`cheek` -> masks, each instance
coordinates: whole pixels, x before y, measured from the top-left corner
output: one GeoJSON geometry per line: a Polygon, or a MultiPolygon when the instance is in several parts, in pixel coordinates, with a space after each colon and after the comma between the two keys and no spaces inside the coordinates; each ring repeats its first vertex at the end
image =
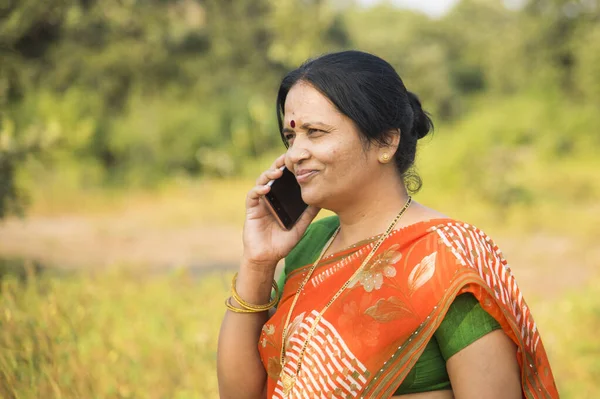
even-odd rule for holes
{"type": "Polygon", "coordinates": [[[336,172],[339,176],[339,178],[347,182],[352,182],[352,185],[357,184],[364,184],[366,178],[367,182],[370,179],[372,167],[365,157],[364,153],[356,151],[345,153],[339,153],[336,163],[336,172]]]}
{"type": "Polygon", "coordinates": [[[347,144],[335,141],[326,144],[319,149],[319,154],[322,159],[326,160],[327,163],[332,164],[336,164],[340,162],[345,162],[350,155],[352,151],[351,148],[347,148],[347,144]]]}

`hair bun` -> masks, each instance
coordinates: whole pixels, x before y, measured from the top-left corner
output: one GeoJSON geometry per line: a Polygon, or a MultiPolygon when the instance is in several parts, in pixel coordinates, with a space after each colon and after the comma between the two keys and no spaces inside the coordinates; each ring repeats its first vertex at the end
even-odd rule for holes
{"type": "Polygon", "coordinates": [[[427,113],[422,109],[422,105],[418,97],[414,93],[407,91],[408,96],[410,104],[413,110],[414,116],[414,120],[411,133],[419,139],[425,137],[433,128],[433,123],[431,119],[427,113]]]}

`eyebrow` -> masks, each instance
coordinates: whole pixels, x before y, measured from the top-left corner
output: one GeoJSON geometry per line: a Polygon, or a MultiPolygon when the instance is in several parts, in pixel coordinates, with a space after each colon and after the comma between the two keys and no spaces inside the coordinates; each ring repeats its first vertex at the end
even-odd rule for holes
{"type": "MultiPolygon", "coordinates": [[[[330,127],[330,126],[322,122],[315,121],[313,122],[307,122],[298,127],[300,128],[298,129],[302,129],[306,130],[309,126],[313,126],[318,125],[325,127],[330,127]]],[[[288,127],[285,127],[282,132],[283,133],[295,133],[295,130],[288,127]]]]}

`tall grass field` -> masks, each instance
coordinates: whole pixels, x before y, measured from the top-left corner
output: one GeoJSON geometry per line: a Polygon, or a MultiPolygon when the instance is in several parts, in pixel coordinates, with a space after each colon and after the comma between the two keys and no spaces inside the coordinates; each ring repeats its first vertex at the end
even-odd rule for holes
{"type": "MultiPolygon", "coordinates": [[[[142,277],[121,271],[98,274],[81,274],[68,277],[38,276],[31,274],[25,280],[8,276],[2,281],[0,303],[0,398],[180,398],[218,398],[216,375],[216,348],[219,324],[224,312],[223,301],[227,294],[231,274],[211,274],[198,280],[181,270],[168,276],[142,277]]],[[[566,399],[600,398],[600,342],[596,336],[600,326],[600,285],[597,279],[584,288],[551,302],[530,301],[548,351],[562,397],[566,399]]]]}

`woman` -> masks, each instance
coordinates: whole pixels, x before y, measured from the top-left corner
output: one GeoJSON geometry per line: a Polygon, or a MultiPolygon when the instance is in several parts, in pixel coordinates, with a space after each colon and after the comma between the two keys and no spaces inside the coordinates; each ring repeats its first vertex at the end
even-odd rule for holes
{"type": "Polygon", "coordinates": [[[477,228],[451,219],[412,200],[410,195],[421,183],[410,171],[415,159],[417,141],[428,134],[433,125],[415,95],[407,91],[400,77],[386,61],[372,55],[355,51],[329,54],[308,62],[283,78],[277,101],[279,124],[287,149],[258,179],[246,200],[247,214],[243,234],[244,250],[242,263],[234,281],[220,335],[218,354],[218,373],[221,398],[345,398],[349,397],[442,399],[447,398],[558,398],[557,390],[538,331],[505,260],[493,242],[477,228]],[[308,209],[290,232],[281,229],[261,199],[269,190],[268,181],[281,177],[283,165],[295,173],[308,209]],[[276,265],[285,257],[285,269],[278,286],[284,288],[275,312],[267,312],[275,306],[278,298],[270,299],[276,265]],[[321,208],[332,210],[337,215],[311,223],[321,208]]]}

